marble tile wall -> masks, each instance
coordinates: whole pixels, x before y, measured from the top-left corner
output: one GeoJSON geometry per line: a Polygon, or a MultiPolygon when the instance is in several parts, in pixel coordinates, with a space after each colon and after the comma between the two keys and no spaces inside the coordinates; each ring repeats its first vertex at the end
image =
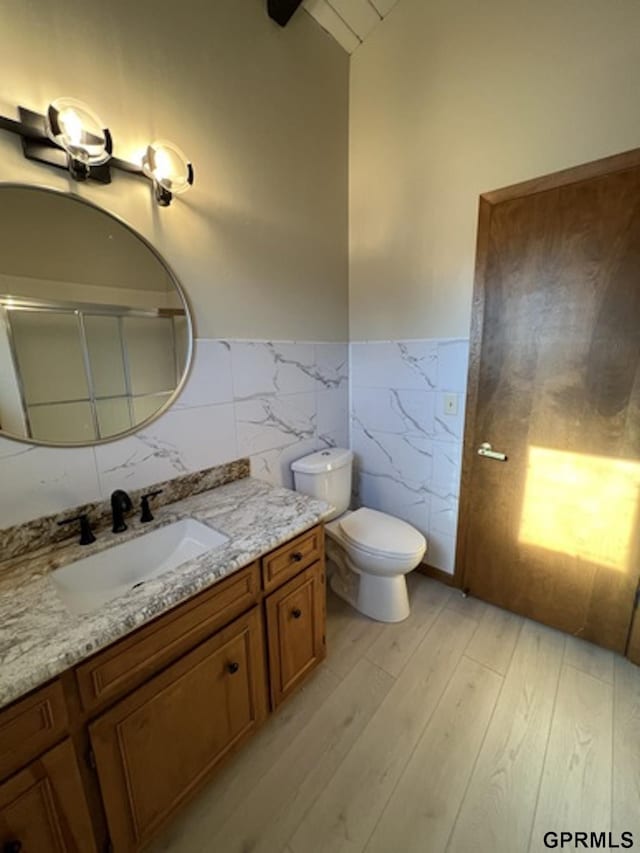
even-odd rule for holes
{"type": "Polygon", "coordinates": [[[246,456],[250,457],[252,474],[276,484],[291,485],[289,461],[323,446],[346,445],[348,438],[348,344],[271,342],[200,339],[196,341],[194,364],[188,382],[176,403],[165,415],[134,436],[93,448],[53,449],[26,445],[0,437],[0,529],[75,506],[107,498],[115,488],[136,489],[246,456]]]}
{"type": "Polygon", "coordinates": [[[116,487],[133,490],[246,456],[250,458],[252,475],[291,488],[290,461],[324,446],[351,446],[356,453],[355,502],[401,516],[419,528],[429,539],[428,563],[446,571],[453,571],[469,342],[460,339],[358,343],[348,344],[199,339],[196,343],[194,366],[183,393],[168,413],[137,435],[89,449],[53,449],[29,446],[0,438],[0,529],[83,504],[106,499],[116,487]],[[446,393],[455,393],[459,411],[455,416],[444,414],[446,393]],[[349,426],[349,382],[351,386],[351,421],[349,426]]]}
{"type": "Polygon", "coordinates": [[[468,341],[461,339],[430,339],[425,340],[351,343],[350,348],[351,423],[351,446],[355,453],[354,502],[394,514],[415,525],[429,540],[426,563],[448,572],[453,572],[454,564],[468,360],[468,341]],[[454,415],[445,413],[445,397],[454,394],[458,412],[454,415]]]}

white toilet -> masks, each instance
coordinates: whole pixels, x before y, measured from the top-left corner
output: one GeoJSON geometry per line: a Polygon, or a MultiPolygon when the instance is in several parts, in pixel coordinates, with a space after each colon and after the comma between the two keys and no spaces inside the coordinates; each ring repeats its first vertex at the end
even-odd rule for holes
{"type": "Polygon", "coordinates": [[[333,590],[363,614],[381,622],[398,622],[407,618],[410,612],[405,575],[418,566],[426,551],[427,544],[423,535],[409,524],[390,515],[372,509],[362,508],[352,512],[348,510],[351,494],[353,452],[347,449],[334,448],[316,452],[293,462],[291,466],[296,491],[327,501],[335,507],[326,524],[327,541],[326,546],[328,561],[333,564],[329,582],[333,590]]]}

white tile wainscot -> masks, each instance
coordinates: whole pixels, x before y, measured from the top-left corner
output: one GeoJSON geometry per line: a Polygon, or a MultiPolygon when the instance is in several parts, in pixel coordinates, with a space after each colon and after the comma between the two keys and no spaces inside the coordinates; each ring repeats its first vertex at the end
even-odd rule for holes
{"type": "Polygon", "coordinates": [[[348,345],[339,343],[287,343],[238,341],[231,344],[239,456],[250,456],[253,475],[289,487],[293,485],[289,465],[294,459],[326,446],[348,446],[348,345]]]}
{"type": "Polygon", "coordinates": [[[467,339],[428,339],[424,340],[359,342],[350,344],[351,425],[351,445],[356,455],[356,469],[354,502],[391,513],[410,522],[426,535],[429,544],[425,562],[451,574],[454,568],[455,547],[469,347],[467,339]],[[444,414],[446,394],[456,394],[457,414],[444,414]]]}
{"type": "Polygon", "coordinates": [[[132,436],[93,448],[51,449],[26,445],[0,437],[0,529],[86,502],[107,498],[115,488],[135,489],[244,456],[251,456],[252,474],[277,485],[292,486],[289,462],[313,450],[332,445],[348,445],[348,347],[347,343],[291,342],[197,339],[192,370],[179,398],[165,415],[132,436]]]}

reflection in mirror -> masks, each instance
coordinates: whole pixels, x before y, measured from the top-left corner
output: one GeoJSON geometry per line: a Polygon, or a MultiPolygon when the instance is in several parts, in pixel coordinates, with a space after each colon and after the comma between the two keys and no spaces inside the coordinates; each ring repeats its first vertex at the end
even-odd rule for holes
{"type": "Polygon", "coordinates": [[[8,436],[48,444],[91,444],[131,432],[165,409],[177,392],[187,371],[191,349],[191,326],[186,303],[174,276],[149,245],[125,225],[103,211],[72,196],[36,188],[0,184],[0,431],[8,436]]]}

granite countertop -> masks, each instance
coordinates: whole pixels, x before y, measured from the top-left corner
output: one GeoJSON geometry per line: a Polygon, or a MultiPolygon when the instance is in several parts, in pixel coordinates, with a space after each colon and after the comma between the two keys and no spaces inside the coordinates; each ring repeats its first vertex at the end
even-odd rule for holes
{"type": "Polygon", "coordinates": [[[101,533],[94,545],[83,547],[76,544],[54,547],[0,564],[0,707],[4,706],[147,622],[225,577],[322,520],[331,508],[327,503],[250,478],[245,478],[154,510],[155,520],[148,524],[128,520],[129,529],[123,534],[101,533]],[[190,517],[196,519],[227,535],[230,539],[225,544],[155,578],[149,579],[140,587],[85,615],[71,614],[57,593],[50,574],[53,569],[181,519],[190,517]]]}

